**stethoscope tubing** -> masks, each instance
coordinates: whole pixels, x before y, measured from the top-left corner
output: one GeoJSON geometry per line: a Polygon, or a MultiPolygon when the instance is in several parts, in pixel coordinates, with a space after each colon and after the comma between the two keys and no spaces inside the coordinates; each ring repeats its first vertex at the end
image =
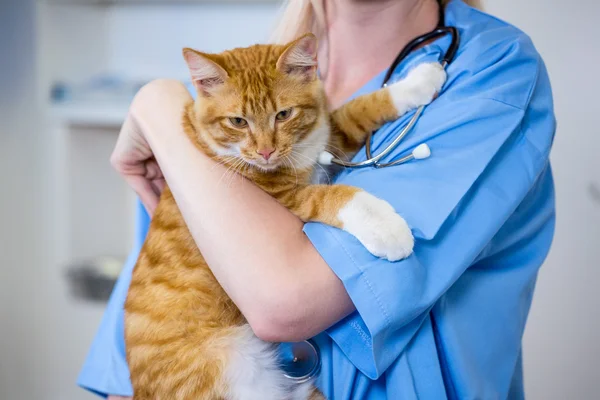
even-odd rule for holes
{"type": "MultiPolygon", "coordinates": [[[[396,149],[404,138],[414,127],[423,113],[425,106],[421,106],[416,109],[414,114],[407,124],[392,142],[380,153],[374,156],[371,151],[371,145],[373,133],[369,134],[365,143],[366,155],[366,160],[359,162],[355,162],[345,161],[335,157],[331,158],[330,163],[347,168],[362,168],[369,167],[382,168],[402,164],[410,161],[415,158],[412,153],[392,162],[386,163],[380,163],[380,161],[396,149]]],[[[410,52],[427,41],[435,39],[447,34],[451,34],[452,40],[450,45],[440,62],[442,66],[445,70],[454,58],[458,49],[460,41],[458,30],[454,27],[438,27],[432,31],[413,40],[400,52],[390,67],[384,79],[383,87],[387,87],[389,81],[395,69],[410,52]]]]}
{"type": "Polygon", "coordinates": [[[380,164],[379,161],[385,157],[397,147],[403,139],[412,129],[418,120],[424,109],[424,106],[420,106],[411,119],[394,140],[391,144],[386,147],[381,153],[373,157],[371,153],[371,140],[372,136],[371,134],[367,137],[366,146],[367,160],[355,163],[353,162],[347,162],[336,158],[332,158],[331,162],[344,167],[361,168],[372,166],[379,168],[398,164],[409,161],[415,157],[411,154],[406,156],[396,161],[390,163],[380,164]]]}

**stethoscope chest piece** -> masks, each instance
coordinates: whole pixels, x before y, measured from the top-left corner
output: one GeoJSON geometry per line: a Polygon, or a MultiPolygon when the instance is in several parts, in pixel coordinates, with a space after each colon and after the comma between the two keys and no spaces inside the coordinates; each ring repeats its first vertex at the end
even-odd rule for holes
{"type": "Polygon", "coordinates": [[[289,343],[283,343],[279,344],[279,359],[281,367],[286,377],[299,383],[303,383],[308,381],[314,377],[319,373],[321,365],[321,359],[319,349],[315,342],[311,340],[289,343]]]}

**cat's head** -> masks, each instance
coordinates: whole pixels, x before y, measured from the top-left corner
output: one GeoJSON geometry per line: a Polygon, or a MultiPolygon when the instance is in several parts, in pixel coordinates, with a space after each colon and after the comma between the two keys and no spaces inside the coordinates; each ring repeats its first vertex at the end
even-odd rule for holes
{"type": "Polygon", "coordinates": [[[321,84],[317,77],[317,43],[314,35],[307,34],[286,45],[259,45],[231,50],[218,54],[208,54],[184,48],[184,57],[189,67],[198,96],[194,109],[194,123],[201,138],[219,158],[226,160],[244,160],[247,164],[264,171],[273,171],[283,166],[293,165],[295,169],[312,167],[328,140],[328,120],[325,95],[321,84]]]}

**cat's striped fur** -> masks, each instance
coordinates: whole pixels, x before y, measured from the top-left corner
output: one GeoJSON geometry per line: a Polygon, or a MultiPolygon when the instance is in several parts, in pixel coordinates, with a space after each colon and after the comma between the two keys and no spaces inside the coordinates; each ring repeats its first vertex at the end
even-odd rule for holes
{"type": "MultiPolygon", "coordinates": [[[[361,240],[370,251],[379,256],[394,259],[405,257],[412,251],[412,236],[404,220],[385,202],[355,187],[340,185],[312,185],[310,179],[318,156],[326,147],[341,156],[354,154],[363,144],[367,133],[414,107],[430,102],[446,77],[438,65],[423,65],[411,73],[408,78],[390,87],[355,99],[330,114],[321,82],[316,77],[316,39],[310,33],[286,46],[260,45],[208,55],[185,49],[184,54],[199,92],[198,99],[185,110],[183,122],[186,131],[199,150],[230,166],[243,158],[247,166],[239,172],[277,199],[304,221],[317,221],[347,230],[361,240]],[[269,161],[256,153],[263,148],[276,149],[269,161]],[[286,120],[275,115],[290,108],[291,112],[286,120]],[[248,122],[238,124],[231,116],[243,118],[248,122]]],[[[125,306],[126,348],[135,400],[225,399],[230,400],[290,400],[323,399],[322,395],[309,383],[298,385],[283,377],[276,364],[273,347],[255,337],[243,316],[220,286],[202,257],[167,186],[154,215],[148,235],[135,268],[125,306]]]]}

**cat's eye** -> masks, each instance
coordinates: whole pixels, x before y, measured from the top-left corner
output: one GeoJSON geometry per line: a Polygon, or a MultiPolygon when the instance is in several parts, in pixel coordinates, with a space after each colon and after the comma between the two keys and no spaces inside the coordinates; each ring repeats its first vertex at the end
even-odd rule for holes
{"type": "Polygon", "coordinates": [[[235,127],[239,128],[243,128],[247,126],[248,124],[246,120],[240,117],[230,117],[229,120],[231,124],[235,127]]]}
{"type": "Polygon", "coordinates": [[[277,113],[276,118],[276,120],[280,121],[284,121],[290,118],[292,114],[292,108],[288,108],[290,109],[283,110],[277,113]]]}

